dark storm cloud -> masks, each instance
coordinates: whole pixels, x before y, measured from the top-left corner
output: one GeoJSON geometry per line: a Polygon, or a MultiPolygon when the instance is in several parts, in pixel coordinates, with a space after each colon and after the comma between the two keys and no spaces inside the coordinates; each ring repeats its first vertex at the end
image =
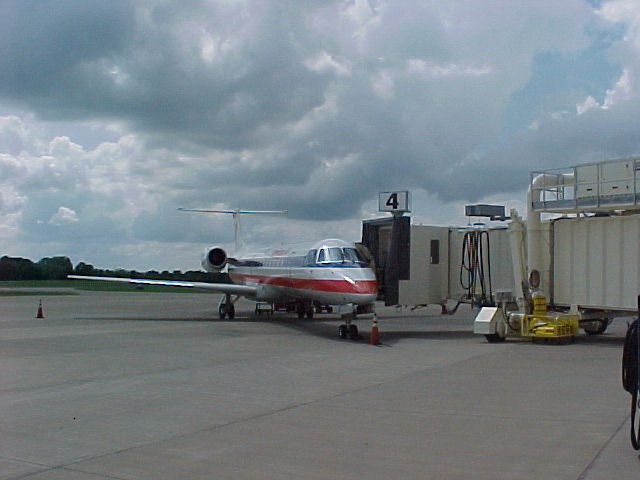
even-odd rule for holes
{"type": "Polygon", "coordinates": [[[214,188],[228,204],[241,204],[246,208],[287,208],[292,218],[345,219],[356,215],[362,202],[373,199],[379,190],[415,188],[431,190],[447,200],[460,194],[477,197],[485,193],[486,186],[480,185],[473,189],[452,190],[451,184],[460,181],[460,170],[452,168],[455,160],[463,158],[481,141],[496,134],[496,122],[484,121],[497,116],[493,96],[483,95],[480,86],[472,91],[464,91],[464,80],[446,79],[438,81],[427,81],[401,77],[397,80],[393,99],[380,98],[369,88],[369,76],[363,71],[356,71],[341,85],[336,97],[336,111],[325,119],[316,121],[311,130],[281,139],[274,139],[275,152],[255,152],[253,161],[245,162],[238,156],[225,163],[204,162],[196,168],[185,168],[180,177],[180,189],[190,185],[201,193],[214,188]],[[439,97],[444,89],[454,93],[459,100],[459,107],[442,102],[439,97]]]}
{"type": "Polygon", "coordinates": [[[256,15],[248,6],[198,1],[183,2],[77,1],[11,2],[1,21],[0,92],[4,97],[34,109],[49,119],[59,115],[75,119],[98,118],[121,119],[144,131],[163,134],[217,148],[241,148],[270,141],[267,137],[277,126],[294,120],[321,102],[326,76],[310,72],[304,65],[304,18],[297,18],[282,5],[256,2],[256,15]]]}
{"type": "Polygon", "coordinates": [[[488,142],[498,137],[497,120],[508,91],[500,82],[500,74],[482,63],[497,60],[455,38],[469,33],[456,22],[454,12],[415,2],[267,2],[127,2],[113,2],[43,2],[33,23],[23,2],[12,2],[4,21],[12,23],[6,34],[8,47],[0,59],[0,70],[9,73],[2,92],[6,98],[23,103],[48,117],[107,118],[119,120],[149,134],[148,145],[184,151],[190,143],[200,147],[203,156],[209,148],[241,153],[228,155],[224,166],[214,162],[196,167],[198,175],[186,174],[186,181],[255,187],[282,185],[299,188],[326,174],[320,167],[326,163],[340,165],[345,158],[358,158],[342,171],[349,180],[351,209],[330,205],[331,199],[343,205],[342,178],[324,182],[329,195],[310,187],[295,195],[301,210],[323,195],[326,210],[349,217],[374,189],[400,185],[428,189],[449,199],[448,177],[442,175],[443,168],[473,152],[479,142],[488,142]],[[290,128],[334,95],[335,111],[300,134],[290,128]],[[334,67],[310,66],[310,61],[324,50],[334,67]],[[248,167],[234,160],[251,148],[255,161],[248,167]]]}
{"type": "MultiPolygon", "coordinates": [[[[111,58],[118,54],[130,41],[133,33],[135,13],[132,0],[111,0],[107,2],[95,0],[5,0],[2,5],[0,21],[0,92],[6,97],[53,108],[66,107],[68,100],[79,102],[83,92],[73,93],[74,87],[82,90],[84,78],[83,66],[100,59],[111,58]]],[[[85,101],[92,99],[85,97],[85,101]]]]}

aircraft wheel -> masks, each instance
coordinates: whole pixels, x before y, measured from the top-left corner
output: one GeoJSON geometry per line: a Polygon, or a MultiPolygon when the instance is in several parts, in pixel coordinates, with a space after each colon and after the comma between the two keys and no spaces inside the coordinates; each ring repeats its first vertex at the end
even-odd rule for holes
{"type": "Polygon", "coordinates": [[[348,328],[348,334],[350,339],[355,341],[359,339],[360,338],[359,336],[358,329],[356,325],[351,324],[348,328]]]}
{"type": "Polygon", "coordinates": [[[340,325],[338,329],[338,334],[339,338],[344,339],[346,339],[348,336],[349,331],[348,327],[344,324],[342,325],[340,325]]]}
{"type": "Polygon", "coordinates": [[[226,308],[226,304],[221,304],[219,307],[219,316],[220,320],[224,320],[227,314],[226,308]]]}
{"type": "Polygon", "coordinates": [[[306,311],[304,304],[300,303],[299,303],[296,308],[297,315],[298,319],[303,319],[305,315],[306,311]]]}
{"type": "Polygon", "coordinates": [[[226,307],[228,318],[231,320],[233,320],[235,316],[235,308],[233,304],[229,304],[228,307],[227,309],[226,307]]]}

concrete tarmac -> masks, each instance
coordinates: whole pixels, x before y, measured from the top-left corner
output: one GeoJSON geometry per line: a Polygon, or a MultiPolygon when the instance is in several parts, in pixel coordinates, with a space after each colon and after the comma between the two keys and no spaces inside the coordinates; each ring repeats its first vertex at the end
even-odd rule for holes
{"type": "Polygon", "coordinates": [[[274,319],[253,318],[251,302],[239,302],[236,321],[213,321],[218,295],[189,294],[79,292],[76,296],[42,296],[45,319],[35,319],[39,297],[0,297],[0,479],[62,480],[257,479],[618,479],[640,479],[640,458],[629,443],[629,396],[621,386],[621,357],[626,321],[617,319],[604,336],[579,336],[572,345],[537,345],[517,339],[494,345],[472,334],[473,311],[462,309],[455,316],[442,316],[435,307],[416,311],[379,308],[382,347],[367,345],[370,320],[358,321],[363,339],[357,342],[337,339],[338,317],[324,313],[310,322],[279,313],[274,319]]]}

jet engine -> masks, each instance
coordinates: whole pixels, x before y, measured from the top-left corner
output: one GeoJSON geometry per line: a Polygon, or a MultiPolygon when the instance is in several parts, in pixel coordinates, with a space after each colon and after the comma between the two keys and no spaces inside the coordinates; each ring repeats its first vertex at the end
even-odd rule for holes
{"type": "Polygon", "coordinates": [[[219,247],[213,247],[206,250],[202,259],[201,264],[205,271],[210,272],[218,272],[222,270],[226,265],[228,261],[228,257],[226,252],[223,248],[219,247]]]}

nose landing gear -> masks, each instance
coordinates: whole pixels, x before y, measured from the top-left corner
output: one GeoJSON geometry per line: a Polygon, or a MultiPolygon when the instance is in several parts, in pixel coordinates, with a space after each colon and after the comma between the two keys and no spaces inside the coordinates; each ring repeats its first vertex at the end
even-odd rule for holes
{"type": "Polygon", "coordinates": [[[348,318],[345,323],[338,327],[338,337],[342,339],[350,338],[353,341],[360,339],[360,338],[357,326],[351,323],[352,319],[348,318]]]}

